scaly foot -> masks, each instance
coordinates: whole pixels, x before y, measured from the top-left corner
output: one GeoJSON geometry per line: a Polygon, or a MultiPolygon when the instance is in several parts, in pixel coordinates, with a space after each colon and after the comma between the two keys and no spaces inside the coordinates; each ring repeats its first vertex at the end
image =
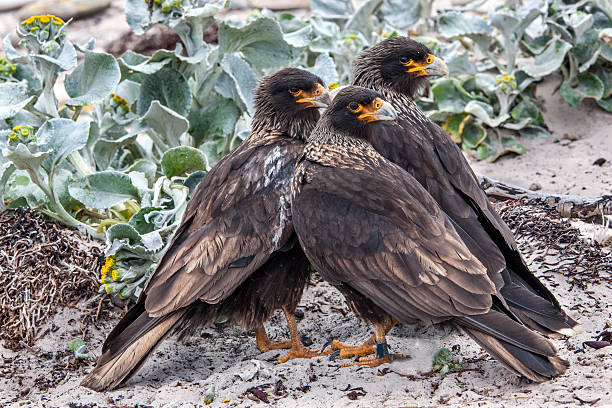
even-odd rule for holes
{"type": "Polygon", "coordinates": [[[311,358],[328,355],[333,352],[333,350],[321,351],[320,349],[310,350],[309,348],[305,347],[301,344],[294,345],[286,356],[278,360],[279,363],[284,363],[290,360],[298,358],[311,358]]]}
{"type": "Polygon", "coordinates": [[[256,339],[256,345],[260,352],[264,353],[271,350],[282,349],[289,349],[292,347],[292,343],[290,340],[278,341],[270,341],[263,325],[255,329],[256,339]]]}
{"type": "MultiPolygon", "coordinates": [[[[376,346],[375,348],[373,337],[365,341],[363,344],[355,346],[351,345],[347,345],[335,339],[331,342],[330,347],[335,350],[330,357],[330,359],[341,358],[346,358],[363,356],[376,353],[376,346]]],[[[325,349],[325,346],[322,348],[325,349]]]]}

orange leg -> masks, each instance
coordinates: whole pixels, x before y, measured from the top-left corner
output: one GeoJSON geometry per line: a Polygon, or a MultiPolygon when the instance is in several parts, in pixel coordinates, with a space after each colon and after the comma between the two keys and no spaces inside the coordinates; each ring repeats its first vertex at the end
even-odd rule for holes
{"type": "Polygon", "coordinates": [[[390,354],[388,351],[388,346],[386,342],[386,335],[395,322],[385,322],[382,324],[375,324],[375,345],[376,355],[371,357],[361,357],[358,362],[352,363],[343,363],[340,365],[345,367],[354,365],[365,366],[372,368],[379,366],[386,363],[390,363],[395,359],[400,359],[407,358],[407,356],[403,354],[390,354]],[[388,323],[392,323],[390,327],[388,323]]]}
{"type": "Polygon", "coordinates": [[[292,344],[290,340],[278,341],[271,341],[268,337],[265,328],[262,324],[255,328],[256,342],[257,348],[263,353],[271,350],[280,349],[287,349],[291,348],[292,344]]]}
{"type": "Polygon", "coordinates": [[[285,315],[290,332],[291,338],[291,348],[288,354],[284,358],[279,359],[279,363],[284,363],[292,359],[299,358],[312,358],[329,354],[333,351],[322,352],[319,350],[311,350],[303,345],[300,339],[294,314],[290,312],[285,308],[283,306],[283,311],[285,315]]]}
{"type": "MultiPolygon", "coordinates": [[[[335,339],[331,342],[331,348],[339,351],[339,354],[334,357],[345,358],[356,357],[375,354],[377,349],[376,342],[377,344],[377,335],[373,334],[360,345],[354,346],[345,344],[335,339]]],[[[396,320],[390,318],[385,320],[379,329],[382,330],[382,338],[386,335],[396,323],[396,320]]]]}

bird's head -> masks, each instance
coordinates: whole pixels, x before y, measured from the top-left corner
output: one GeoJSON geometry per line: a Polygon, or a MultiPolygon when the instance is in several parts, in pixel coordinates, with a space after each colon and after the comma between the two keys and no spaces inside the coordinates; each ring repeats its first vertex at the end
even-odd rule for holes
{"type": "Polygon", "coordinates": [[[391,104],[383,100],[381,94],[373,90],[357,86],[349,86],[339,91],[326,111],[323,118],[329,123],[335,133],[348,134],[362,138],[367,138],[367,133],[374,123],[382,121],[396,120],[397,114],[391,104]]]}
{"type": "Polygon", "coordinates": [[[308,135],[293,134],[307,132],[313,128],[320,116],[319,108],[326,108],[331,101],[329,94],[322,81],[319,77],[305,70],[294,68],[285,68],[261,79],[254,93],[254,104],[256,112],[254,118],[254,122],[260,122],[288,132],[294,137],[304,137],[308,135]]]}
{"type": "Polygon", "coordinates": [[[437,76],[447,76],[449,72],[447,66],[443,60],[433,55],[426,46],[407,37],[400,36],[384,40],[360,53],[356,59],[353,68],[356,84],[363,85],[379,85],[390,88],[400,93],[413,97],[425,84],[428,77],[437,76]]]}

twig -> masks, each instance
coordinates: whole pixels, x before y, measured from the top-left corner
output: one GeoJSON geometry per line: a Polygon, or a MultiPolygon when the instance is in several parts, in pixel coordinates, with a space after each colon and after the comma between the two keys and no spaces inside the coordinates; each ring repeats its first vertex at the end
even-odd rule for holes
{"type": "Polygon", "coordinates": [[[486,176],[479,175],[478,177],[481,184],[487,195],[491,198],[501,200],[527,200],[534,203],[543,204],[549,208],[557,211],[563,218],[574,218],[592,221],[601,221],[603,215],[612,215],[612,195],[604,195],[598,198],[593,199],[584,197],[547,193],[538,193],[514,185],[503,183],[486,176]]]}

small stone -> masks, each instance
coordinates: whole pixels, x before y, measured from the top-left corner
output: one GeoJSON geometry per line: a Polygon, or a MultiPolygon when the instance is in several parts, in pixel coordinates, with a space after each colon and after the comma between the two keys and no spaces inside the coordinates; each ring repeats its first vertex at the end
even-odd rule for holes
{"type": "Polygon", "coordinates": [[[532,191],[537,191],[542,189],[542,186],[538,183],[532,183],[529,188],[532,191]]]}
{"type": "Polygon", "coordinates": [[[599,166],[601,167],[606,161],[606,159],[602,157],[600,158],[599,158],[592,163],[594,165],[599,166]]]}
{"type": "Polygon", "coordinates": [[[563,139],[571,141],[575,141],[579,139],[579,138],[575,133],[567,132],[569,133],[564,133],[563,138],[563,139]]]}
{"type": "Polygon", "coordinates": [[[300,309],[296,309],[294,314],[297,320],[302,320],[304,317],[304,311],[300,309]]]}
{"type": "Polygon", "coordinates": [[[559,141],[559,144],[562,146],[568,146],[571,142],[572,141],[567,139],[563,139],[559,141]]]}

